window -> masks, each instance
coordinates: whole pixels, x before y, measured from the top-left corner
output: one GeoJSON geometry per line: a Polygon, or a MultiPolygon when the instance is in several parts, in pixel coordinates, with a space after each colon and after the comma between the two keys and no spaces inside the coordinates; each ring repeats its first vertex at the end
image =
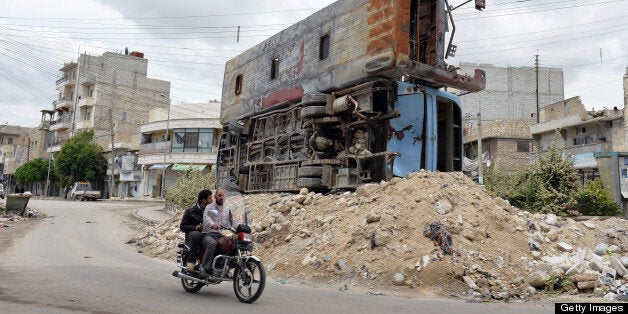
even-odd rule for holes
{"type": "Polygon", "coordinates": [[[583,127],[577,127],[577,134],[584,134],[586,133],[586,129],[583,125],[583,127]]]}
{"type": "Polygon", "coordinates": [[[120,114],[120,121],[126,121],[127,119],[127,112],[123,111],[121,111],[120,114]]]}
{"type": "Polygon", "coordinates": [[[235,88],[235,93],[236,95],[240,95],[242,91],[243,78],[242,74],[241,74],[236,77],[235,88]]]}
{"type": "Polygon", "coordinates": [[[174,129],[174,139],[172,142],[172,152],[212,152],[213,136],[214,130],[207,128],[190,128],[188,129],[174,129]]]}
{"type": "Polygon", "coordinates": [[[278,78],[279,68],[279,59],[277,58],[273,58],[271,61],[271,80],[278,78]]]}
{"type": "Polygon", "coordinates": [[[329,50],[330,38],[329,34],[328,34],[321,36],[320,40],[319,55],[319,59],[322,60],[328,58],[329,54],[329,50]]]}
{"type": "Polygon", "coordinates": [[[7,144],[9,144],[9,145],[13,143],[13,138],[9,137],[8,140],[7,144]]]}
{"type": "Polygon", "coordinates": [[[84,120],[90,120],[91,118],[91,112],[90,110],[86,110],[84,120]]]}
{"type": "Polygon", "coordinates": [[[88,97],[89,97],[93,98],[94,96],[94,89],[90,88],[88,92],[88,97]]]}
{"type": "Polygon", "coordinates": [[[530,146],[528,141],[518,141],[516,142],[517,146],[517,152],[529,152],[530,150],[530,146]]]}

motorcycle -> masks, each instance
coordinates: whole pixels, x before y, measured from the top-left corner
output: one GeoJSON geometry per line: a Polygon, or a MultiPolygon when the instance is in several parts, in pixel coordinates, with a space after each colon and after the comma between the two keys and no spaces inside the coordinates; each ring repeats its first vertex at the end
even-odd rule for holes
{"type": "MultiPolygon", "coordinates": [[[[246,303],[252,303],[260,297],[264,289],[266,280],[266,271],[260,259],[252,254],[253,246],[250,227],[245,213],[245,223],[238,225],[236,229],[223,226],[223,230],[230,230],[234,235],[230,237],[224,235],[217,246],[217,253],[212,262],[212,271],[208,274],[201,274],[200,262],[198,259],[194,271],[187,270],[185,266],[190,249],[183,239],[178,245],[179,250],[176,256],[176,267],[179,269],[174,271],[172,275],[181,279],[181,283],[185,291],[196,294],[204,285],[217,285],[224,281],[232,281],[235,294],[239,301],[246,303]]],[[[201,251],[199,258],[203,256],[201,251]]]]}

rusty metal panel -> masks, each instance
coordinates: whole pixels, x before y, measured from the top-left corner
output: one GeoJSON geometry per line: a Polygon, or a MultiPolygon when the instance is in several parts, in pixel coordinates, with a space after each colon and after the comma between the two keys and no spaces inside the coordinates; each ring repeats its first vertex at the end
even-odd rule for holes
{"type": "Polygon", "coordinates": [[[271,37],[227,62],[225,69],[222,97],[221,123],[225,124],[231,119],[247,116],[285,104],[298,102],[305,94],[328,93],[355,85],[374,77],[385,77],[394,81],[407,74],[413,76],[436,88],[449,86],[464,90],[476,91],[484,88],[484,73],[477,73],[473,78],[448,70],[444,61],[444,34],[447,27],[445,0],[354,0],[349,1],[338,1],[271,37]],[[319,54],[320,41],[323,35],[329,35],[329,56],[321,61],[319,54]],[[242,88],[240,93],[235,94],[235,81],[242,74],[242,88]],[[411,41],[411,32],[424,35],[421,42],[411,41]],[[411,30],[413,14],[423,19],[414,25],[417,29],[411,30]],[[278,70],[274,78],[270,75],[274,59],[278,70]],[[417,54],[410,55],[412,48],[417,54]]]}

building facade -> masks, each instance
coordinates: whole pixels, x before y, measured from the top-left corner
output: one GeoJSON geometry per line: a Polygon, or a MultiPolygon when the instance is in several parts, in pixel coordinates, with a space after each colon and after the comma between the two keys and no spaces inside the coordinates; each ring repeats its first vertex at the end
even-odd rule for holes
{"type": "MultiPolygon", "coordinates": [[[[539,152],[543,153],[556,141],[558,147],[563,148],[563,156],[572,156],[575,167],[579,172],[582,183],[597,179],[601,179],[608,191],[612,192],[615,201],[623,206],[625,219],[628,217],[628,128],[625,123],[628,117],[627,107],[620,109],[616,107],[597,111],[587,111],[578,96],[549,105],[543,108],[540,116],[541,122],[530,127],[531,134],[539,144],[539,152]]],[[[624,76],[624,85],[628,80],[628,76],[624,76]]]]}
{"type": "Polygon", "coordinates": [[[15,183],[14,175],[17,168],[29,160],[29,153],[30,147],[29,134],[32,130],[32,128],[10,125],[0,125],[0,183],[2,183],[7,194],[15,192],[18,187],[16,181],[15,183]]]}
{"type": "MultiPolygon", "coordinates": [[[[539,67],[538,72],[538,94],[537,90],[537,72],[535,68],[529,67],[496,67],[492,65],[460,63],[461,73],[472,71],[477,68],[486,71],[486,88],[482,91],[475,93],[461,95],[464,130],[465,157],[477,160],[478,134],[478,113],[481,113],[482,129],[482,150],[485,157],[483,171],[488,167],[486,161],[505,172],[515,172],[524,168],[530,161],[530,153],[534,151],[534,143],[529,127],[536,123],[542,108],[550,104],[564,99],[564,86],[562,69],[539,67]],[[537,98],[539,109],[537,113],[537,98]]],[[[472,176],[478,175],[474,172],[472,176]]]]}
{"type": "Polygon", "coordinates": [[[222,127],[219,121],[220,109],[220,102],[215,101],[206,103],[182,104],[170,107],[170,111],[162,109],[155,109],[150,114],[149,122],[141,126],[142,140],[138,154],[138,163],[142,172],[142,178],[139,189],[141,193],[135,197],[161,197],[164,189],[175,184],[178,177],[186,170],[209,172],[215,163],[222,127]]]}
{"type": "Polygon", "coordinates": [[[54,117],[50,124],[50,130],[53,134],[52,144],[48,149],[49,153],[59,152],[64,143],[77,132],[90,129],[94,131],[94,143],[102,147],[110,162],[106,185],[98,187],[104,191],[104,197],[110,196],[109,189],[112,177],[120,187],[114,190],[113,195],[124,194],[125,186],[130,182],[140,183],[140,174],[121,176],[122,159],[128,161],[133,158],[124,156],[135,155],[140,148],[141,137],[140,126],[148,121],[150,110],[157,108],[167,109],[170,101],[170,82],[147,78],[148,60],[143,58],[143,53],[122,54],[107,52],[100,56],[81,54],[77,61],[66,64],[60,68],[62,75],[56,82],[58,95],[53,103],[54,117]]]}

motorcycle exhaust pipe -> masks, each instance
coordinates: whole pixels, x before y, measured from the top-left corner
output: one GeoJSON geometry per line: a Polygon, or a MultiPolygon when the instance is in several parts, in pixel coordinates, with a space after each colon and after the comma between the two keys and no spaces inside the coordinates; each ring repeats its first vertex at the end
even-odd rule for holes
{"type": "Polygon", "coordinates": [[[208,285],[208,282],[204,280],[194,277],[187,275],[179,271],[175,270],[172,274],[174,277],[178,277],[183,279],[195,281],[203,284],[208,285]]]}

